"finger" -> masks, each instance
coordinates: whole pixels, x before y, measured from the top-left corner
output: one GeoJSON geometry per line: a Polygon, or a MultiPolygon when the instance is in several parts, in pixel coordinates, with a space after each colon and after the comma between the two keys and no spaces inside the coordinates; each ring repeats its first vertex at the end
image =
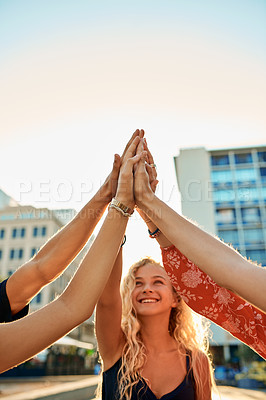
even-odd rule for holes
{"type": "MultiPolygon", "coordinates": [[[[154,163],[154,159],[148,147],[146,138],[142,139],[144,140],[144,148],[147,152],[148,158],[148,163],[151,165],[155,165],[154,163]]],[[[155,167],[153,167],[153,178],[156,179],[157,177],[157,172],[155,167]]]]}
{"type": "Polygon", "coordinates": [[[124,173],[128,173],[133,171],[133,169],[134,169],[136,168],[134,167],[140,163],[143,158],[144,160],[144,165],[145,163],[146,154],[144,151],[126,160],[125,167],[124,165],[123,171],[124,173]]]}
{"type": "Polygon", "coordinates": [[[138,128],[132,135],[125,148],[122,155],[122,160],[123,162],[123,157],[124,157],[127,150],[135,138],[140,135],[140,131],[138,128]]]}
{"type": "Polygon", "coordinates": [[[145,132],[142,128],[139,133],[140,138],[143,138],[145,134],[145,132]]]}
{"type": "Polygon", "coordinates": [[[152,167],[151,165],[147,163],[146,166],[147,171],[149,175],[149,181],[152,182],[154,180],[156,180],[157,176],[156,168],[152,167]]]}
{"type": "Polygon", "coordinates": [[[158,185],[159,181],[157,180],[153,180],[155,181],[150,182],[150,185],[153,192],[155,193],[157,185],[158,185]]]}
{"type": "Polygon", "coordinates": [[[136,136],[128,148],[125,154],[122,162],[124,162],[130,158],[134,157],[136,154],[137,147],[140,141],[140,137],[138,136],[136,136]]]}
{"type": "Polygon", "coordinates": [[[117,154],[115,154],[114,157],[113,168],[115,169],[119,169],[121,164],[121,157],[117,154]]]}
{"type": "Polygon", "coordinates": [[[155,180],[154,176],[153,175],[153,169],[147,162],[145,165],[147,172],[149,176],[149,181],[150,183],[155,180]]]}

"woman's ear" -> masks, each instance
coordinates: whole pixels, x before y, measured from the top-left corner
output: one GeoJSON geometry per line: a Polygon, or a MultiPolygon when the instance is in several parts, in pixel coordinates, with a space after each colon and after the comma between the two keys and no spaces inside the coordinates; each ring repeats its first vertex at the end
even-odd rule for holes
{"type": "Polygon", "coordinates": [[[174,308],[178,307],[179,302],[180,304],[181,299],[180,295],[175,292],[173,294],[173,300],[172,307],[174,308]]]}

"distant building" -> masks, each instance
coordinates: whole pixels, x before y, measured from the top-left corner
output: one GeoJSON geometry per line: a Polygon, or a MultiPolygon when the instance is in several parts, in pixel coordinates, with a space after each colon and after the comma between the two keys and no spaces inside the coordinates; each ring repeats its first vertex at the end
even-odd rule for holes
{"type": "MultiPolygon", "coordinates": [[[[41,246],[70,220],[76,214],[75,210],[50,210],[46,208],[38,209],[32,206],[26,206],[16,205],[14,206],[7,206],[0,209],[0,278],[4,279],[10,276],[20,266],[34,256],[41,246]]],[[[31,302],[30,306],[31,312],[47,304],[60,294],[66,287],[72,277],[82,258],[85,252],[91,245],[93,238],[92,236],[85,248],[75,259],[62,275],[43,289],[31,302]]],[[[88,322],[75,329],[70,335],[74,338],[80,340],[87,341],[95,345],[96,341],[94,335],[92,321],[88,322]]]]}
{"type": "MultiPolygon", "coordinates": [[[[224,242],[232,244],[242,255],[266,267],[266,146],[209,150],[202,148],[181,149],[179,155],[174,158],[178,183],[181,194],[182,212],[185,216],[197,222],[203,229],[212,234],[219,236],[224,242]]],[[[214,344],[218,346],[216,350],[218,353],[220,345],[220,356],[226,360],[232,358],[236,346],[239,342],[225,331],[212,324],[214,344]]]]}
{"type": "Polygon", "coordinates": [[[2,190],[0,188],[0,209],[1,209],[8,206],[15,206],[19,204],[13,199],[13,198],[8,195],[2,190]]]}

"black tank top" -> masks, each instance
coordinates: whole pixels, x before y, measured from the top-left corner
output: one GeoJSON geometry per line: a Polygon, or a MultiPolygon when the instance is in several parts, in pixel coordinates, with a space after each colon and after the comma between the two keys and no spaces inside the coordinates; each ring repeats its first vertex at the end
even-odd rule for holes
{"type": "MultiPolygon", "coordinates": [[[[189,371],[190,362],[187,354],[186,358],[186,362],[187,374],[183,381],[172,391],[162,396],[159,400],[195,400],[194,380],[192,371],[189,371]]],[[[102,395],[102,400],[120,400],[117,394],[117,390],[118,386],[117,382],[118,372],[121,366],[121,357],[112,367],[107,370],[103,372],[102,395]]],[[[156,396],[148,386],[145,381],[139,381],[133,388],[132,393],[131,400],[158,400],[156,396]]]]}

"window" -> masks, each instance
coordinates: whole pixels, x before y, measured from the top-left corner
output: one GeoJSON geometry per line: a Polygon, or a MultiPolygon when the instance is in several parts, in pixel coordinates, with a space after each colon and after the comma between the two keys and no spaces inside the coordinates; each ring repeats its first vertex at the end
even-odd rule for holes
{"type": "Polygon", "coordinates": [[[36,248],[32,248],[31,251],[31,257],[32,257],[37,253],[37,249],[36,248]]]}
{"type": "Polygon", "coordinates": [[[14,270],[8,270],[8,277],[10,277],[14,272],[14,270]]]}
{"type": "Polygon", "coordinates": [[[266,162],[266,151],[261,151],[263,152],[258,152],[258,158],[260,162],[266,162]]]}
{"type": "Polygon", "coordinates": [[[219,210],[216,210],[215,219],[217,224],[221,225],[222,224],[232,224],[236,223],[236,214],[235,209],[223,209],[219,210]]]}
{"type": "Polygon", "coordinates": [[[4,239],[5,234],[5,230],[4,229],[0,229],[0,239],[4,239]]]}
{"type": "Polygon", "coordinates": [[[10,257],[8,257],[12,260],[13,259],[21,259],[23,256],[23,249],[11,249],[10,252],[10,257]]]}
{"type": "Polygon", "coordinates": [[[265,249],[259,249],[257,250],[247,250],[246,253],[247,258],[258,263],[259,264],[266,265],[266,253],[265,249]]]}
{"type": "Polygon", "coordinates": [[[34,227],[33,230],[33,236],[36,237],[41,237],[46,236],[46,233],[47,229],[44,225],[43,227],[34,227]]]}
{"type": "Polygon", "coordinates": [[[249,168],[251,169],[236,169],[235,172],[235,177],[236,181],[240,182],[245,182],[256,181],[257,177],[256,170],[253,168],[249,168]]]}
{"type": "Polygon", "coordinates": [[[260,168],[260,175],[263,182],[265,182],[266,180],[266,168],[260,168]]]}
{"type": "Polygon", "coordinates": [[[235,164],[252,163],[252,154],[250,153],[238,153],[240,154],[235,154],[235,164]]]}
{"type": "Polygon", "coordinates": [[[257,188],[239,188],[238,190],[237,188],[237,193],[239,201],[243,203],[244,202],[258,202],[260,195],[259,197],[259,192],[257,188]]]}
{"type": "Polygon", "coordinates": [[[235,192],[232,190],[217,190],[213,191],[213,200],[216,202],[231,202],[235,200],[235,192]]]}
{"type": "Polygon", "coordinates": [[[41,303],[42,296],[41,293],[39,293],[32,299],[31,303],[33,304],[37,304],[41,303]]]}
{"type": "Polygon", "coordinates": [[[262,187],[262,196],[264,200],[265,202],[266,200],[266,187],[262,187]]]}
{"type": "Polygon", "coordinates": [[[12,238],[21,238],[25,237],[25,228],[13,228],[12,231],[12,238]]]}
{"type": "Polygon", "coordinates": [[[230,244],[234,244],[235,245],[239,243],[239,240],[238,233],[237,229],[233,229],[235,230],[218,230],[218,236],[225,242],[230,244]]]}
{"type": "Polygon", "coordinates": [[[263,231],[262,229],[247,229],[245,230],[244,231],[244,235],[246,244],[251,244],[262,243],[264,242],[263,231]]]}
{"type": "Polygon", "coordinates": [[[244,224],[249,223],[259,223],[261,222],[260,217],[260,210],[257,208],[242,208],[241,211],[242,216],[242,220],[244,224]]]}
{"type": "Polygon", "coordinates": [[[211,172],[211,179],[214,184],[231,183],[232,183],[232,175],[231,170],[216,170],[211,172]]]}
{"type": "Polygon", "coordinates": [[[0,261],[2,258],[2,250],[0,250],[0,261]]]}
{"type": "Polygon", "coordinates": [[[211,165],[216,166],[229,165],[229,156],[227,155],[215,155],[217,156],[212,156],[211,159],[211,165]]]}

